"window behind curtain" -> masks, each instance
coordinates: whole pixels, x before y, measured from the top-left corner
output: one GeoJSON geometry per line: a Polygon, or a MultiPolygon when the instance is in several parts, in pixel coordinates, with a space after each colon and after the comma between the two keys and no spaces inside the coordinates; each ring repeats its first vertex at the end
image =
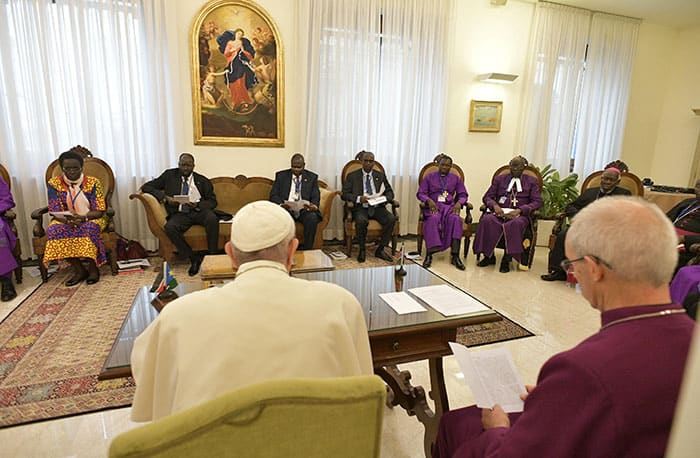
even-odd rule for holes
{"type": "MultiPolygon", "coordinates": [[[[419,169],[440,151],[443,143],[446,94],[446,51],[453,1],[449,0],[429,2],[414,0],[351,0],[340,2],[329,0],[309,0],[308,23],[299,28],[308,31],[308,84],[306,150],[308,167],[335,188],[340,189],[340,173],[344,165],[360,150],[374,151],[376,158],[385,168],[398,200],[402,202],[414,202],[419,169]]],[[[401,233],[414,232],[417,222],[417,205],[403,205],[401,212],[401,233]]],[[[340,221],[332,219],[326,238],[342,236],[340,221]]]]}
{"type": "Polygon", "coordinates": [[[163,0],[101,0],[41,1],[9,0],[0,4],[0,114],[0,159],[14,174],[13,191],[18,207],[23,253],[30,254],[31,233],[28,222],[31,210],[46,205],[44,173],[48,164],[62,152],[80,143],[113,167],[117,184],[112,203],[117,213],[116,225],[124,235],[145,241],[150,249],[155,247],[142,215],[127,199],[143,182],[161,171],[172,142],[166,44],[163,0]]]}

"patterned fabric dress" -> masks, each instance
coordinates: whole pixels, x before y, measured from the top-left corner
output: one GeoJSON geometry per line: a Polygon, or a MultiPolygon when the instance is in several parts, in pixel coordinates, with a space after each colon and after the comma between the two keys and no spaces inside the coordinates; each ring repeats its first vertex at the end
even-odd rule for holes
{"type": "MultiPolygon", "coordinates": [[[[98,267],[106,263],[106,256],[104,244],[100,234],[107,224],[107,218],[104,214],[100,219],[86,221],[77,227],[72,227],[54,220],[49,225],[47,229],[47,242],[43,260],[46,265],[52,260],[70,258],[92,258],[98,267]]],[[[69,187],[61,175],[48,180],[48,208],[50,212],[68,211],[67,199],[69,187]]],[[[90,211],[106,211],[106,205],[101,182],[97,178],[85,175],[81,188],[89,203],[90,211]]]]}

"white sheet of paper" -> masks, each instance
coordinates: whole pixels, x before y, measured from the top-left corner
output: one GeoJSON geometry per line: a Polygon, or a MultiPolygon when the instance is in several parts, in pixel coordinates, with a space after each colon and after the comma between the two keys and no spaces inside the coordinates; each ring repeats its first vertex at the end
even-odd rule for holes
{"type": "Polygon", "coordinates": [[[399,314],[406,314],[427,311],[424,307],[405,292],[392,292],[390,293],[385,293],[379,294],[380,298],[386,302],[391,308],[399,314]]]}
{"type": "Polygon", "coordinates": [[[368,203],[370,206],[374,206],[387,202],[387,200],[385,196],[381,195],[380,196],[368,198],[368,203]]]}
{"type": "Polygon", "coordinates": [[[145,267],[150,267],[151,265],[147,258],[139,258],[138,259],[134,259],[122,261],[117,261],[118,269],[124,269],[138,266],[145,267]]]}
{"type": "Polygon", "coordinates": [[[49,212],[50,215],[55,217],[58,216],[71,216],[74,214],[69,211],[60,211],[56,212],[49,212]]]}
{"type": "Polygon", "coordinates": [[[507,208],[502,208],[502,210],[504,214],[508,214],[514,211],[515,211],[515,209],[506,207],[507,208]]]}
{"type": "Polygon", "coordinates": [[[284,202],[284,203],[289,206],[292,211],[296,211],[298,212],[305,208],[304,207],[305,205],[309,205],[310,202],[306,200],[290,201],[288,200],[284,202]]]}
{"type": "Polygon", "coordinates": [[[520,398],[520,394],[526,393],[525,387],[515,366],[510,352],[507,347],[500,347],[488,350],[474,351],[461,344],[450,342],[449,344],[467,383],[473,394],[477,407],[484,408],[491,408],[497,403],[507,412],[522,412],[524,403],[520,398]]]}
{"type": "Polygon", "coordinates": [[[173,198],[177,203],[181,204],[185,204],[190,202],[190,198],[189,195],[174,195],[173,198]]]}
{"type": "Polygon", "coordinates": [[[451,316],[491,310],[480,302],[462,291],[458,290],[447,285],[438,285],[414,288],[407,290],[418,297],[444,316],[451,316]]]}

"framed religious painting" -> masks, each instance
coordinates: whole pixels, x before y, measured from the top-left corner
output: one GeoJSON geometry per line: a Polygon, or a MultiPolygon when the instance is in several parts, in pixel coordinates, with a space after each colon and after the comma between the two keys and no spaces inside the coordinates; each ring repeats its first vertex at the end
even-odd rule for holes
{"type": "Polygon", "coordinates": [[[194,144],[237,146],[284,146],[284,85],[283,50],[279,32],[273,20],[265,10],[254,2],[245,0],[216,0],[205,5],[194,18],[191,31],[191,67],[194,137],[194,144]]]}
{"type": "Polygon", "coordinates": [[[469,132],[499,132],[501,127],[502,105],[502,101],[484,101],[472,100],[470,104],[469,127],[469,132]]]}

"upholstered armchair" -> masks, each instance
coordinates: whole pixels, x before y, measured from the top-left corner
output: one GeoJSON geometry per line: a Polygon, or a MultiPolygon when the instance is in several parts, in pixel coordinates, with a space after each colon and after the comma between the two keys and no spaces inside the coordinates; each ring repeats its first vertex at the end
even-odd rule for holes
{"type": "MultiPolygon", "coordinates": [[[[618,186],[631,192],[631,196],[636,196],[643,197],[644,193],[643,185],[641,181],[635,174],[627,172],[620,173],[620,182],[618,186]]],[[[565,212],[560,212],[556,217],[556,221],[549,239],[549,245],[550,249],[553,247],[554,241],[564,227],[567,220],[567,216],[565,212]]],[[[581,187],[581,193],[592,188],[599,188],[602,176],[604,170],[594,172],[586,177],[581,187]]]]}
{"type": "MultiPolygon", "coordinates": [[[[21,247],[19,238],[17,238],[17,243],[12,253],[16,260],[17,260],[18,266],[14,271],[15,280],[17,284],[22,284],[23,275],[21,257],[21,247]]],[[[16,213],[11,209],[5,211],[3,216],[8,223],[13,233],[17,236],[18,234],[15,223],[16,213]]],[[[0,176],[11,189],[11,176],[5,167],[0,163],[0,176]]]]}
{"type": "MultiPolygon", "coordinates": [[[[530,223],[524,234],[523,241],[524,249],[523,256],[523,260],[527,260],[527,267],[531,268],[534,258],[538,232],[538,222],[540,211],[536,210],[529,213],[530,223]]],[[[528,164],[524,169],[523,174],[535,177],[538,181],[539,187],[541,192],[543,184],[543,180],[542,176],[536,168],[528,164]]],[[[510,166],[507,164],[498,168],[494,173],[491,182],[498,176],[510,173],[510,166]]],[[[481,204],[480,209],[482,216],[486,213],[487,208],[485,204],[481,204]]],[[[504,248],[504,242],[502,238],[496,247],[500,248],[504,248]]],[[[478,261],[480,256],[476,256],[478,261]]]]}
{"type": "MultiPolygon", "coordinates": [[[[234,178],[230,177],[217,177],[211,179],[217,199],[217,209],[234,215],[241,208],[248,203],[259,200],[268,200],[273,182],[270,178],[262,177],[247,177],[243,175],[239,175],[234,178]]],[[[176,258],[176,249],[165,232],[167,213],[163,204],[150,194],[140,192],[130,195],[130,199],[135,199],[141,202],[146,213],[149,229],[159,241],[159,254],[171,264],[176,258]]],[[[333,198],[339,193],[328,189],[327,184],[319,180],[320,198],[320,209],[323,218],[318,226],[313,248],[321,249],[323,242],[323,231],[329,223],[333,198]]],[[[185,232],[185,239],[193,251],[207,251],[206,233],[204,227],[195,225],[185,232]]],[[[223,250],[224,245],[230,238],[230,225],[225,222],[220,222],[220,229],[218,247],[223,250]]],[[[296,233],[299,240],[303,243],[303,227],[300,223],[296,223],[296,233]]]]}
{"type": "MultiPolygon", "coordinates": [[[[350,257],[353,241],[356,237],[356,229],[352,214],[352,209],[356,203],[344,201],[344,239],[346,246],[346,253],[350,257]]],[[[395,222],[392,235],[392,253],[396,253],[399,230],[399,216],[397,211],[400,203],[396,200],[387,203],[390,207],[395,218],[395,222]]],[[[348,174],[363,167],[360,159],[354,159],[347,163],[343,168],[341,175],[341,182],[344,186],[348,174]]],[[[380,238],[382,231],[381,225],[376,220],[370,219],[367,229],[367,240],[380,238]]],[[[386,175],[384,168],[379,162],[374,161],[373,169],[378,171],[386,175]]],[[[356,157],[360,157],[364,151],[359,153],[356,157]]]]}
{"type": "MultiPolygon", "coordinates": [[[[472,203],[468,202],[465,207],[466,213],[463,222],[463,227],[464,247],[463,251],[465,259],[467,257],[473,232],[472,225],[472,218],[471,211],[473,207],[472,203]]],[[[417,251],[421,254],[423,245],[423,228],[425,204],[419,201],[419,218],[417,228],[417,251]]],[[[424,165],[419,174],[419,184],[423,181],[424,177],[430,173],[438,171],[440,154],[433,161],[424,165]]],[[[453,162],[451,172],[457,174],[464,183],[464,173],[460,166],[453,162]]]]}
{"type": "MultiPolygon", "coordinates": [[[[108,262],[113,276],[118,273],[116,254],[116,246],[117,236],[115,231],[114,220],[115,212],[111,205],[111,200],[115,187],[115,180],[113,171],[107,163],[96,157],[87,149],[79,145],[70,150],[80,153],[84,157],[83,174],[99,178],[102,185],[107,209],[106,210],[107,224],[101,235],[104,242],[108,262]]],[[[45,252],[46,240],[46,235],[43,216],[48,213],[48,206],[34,210],[31,214],[31,218],[35,220],[32,243],[34,252],[38,257],[41,276],[44,283],[48,278],[47,269],[43,262],[43,256],[45,252]]],[[[46,171],[45,177],[46,183],[53,177],[61,175],[62,172],[58,158],[49,164],[46,171]]]]}
{"type": "Polygon", "coordinates": [[[145,457],[166,457],[170,458],[216,456],[259,457],[297,457],[314,458],[337,457],[376,457],[380,456],[382,423],[386,390],[384,383],[376,376],[359,376],[355,377],[304,379],[282,379],[263,382],[236,390],[200,405],[121,434],[112,441],[109,451],[110,458],[145,457]]]}

